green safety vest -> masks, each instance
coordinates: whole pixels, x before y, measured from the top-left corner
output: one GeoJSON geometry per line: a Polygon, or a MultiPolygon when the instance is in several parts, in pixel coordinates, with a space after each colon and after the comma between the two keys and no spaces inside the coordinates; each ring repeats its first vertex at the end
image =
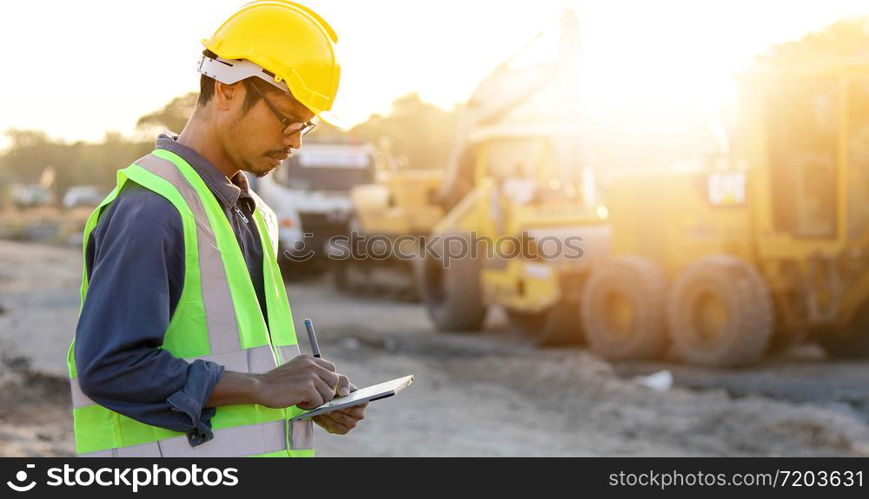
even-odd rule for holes
{"type": "MultiPolygon", "coordinates": [[[[163,349],[190,362],[201,358],[221,364],[228,370],[249,373],[264,373],[300,354],[286,291],[277,263],[277,226],[275,214],[254,194],[256,209],[253,215],[263,248],[263,275],[268,323],[264,319],[247,267],[234,233],[219,203],[198,174],[182,157],[159,148],[118,172],[116,187],[89,217],[84,232],[84,248],[103,211],[117,196],[127,181],[132,181],[159,194],[171,202],[181,215],[185,250],[185,272],[182,293],[164,336],[163,349]]],[[[246,456],[289,457],[313,456],[313,424],[311,420],[291,422],[287,420],[303,411],[296,407],[275,409],[253,404],[244,404],[218,407],[211,421],[214,439],[195,447],[190,445],[185,434],[139,422],[95,403],[81,391],[77,378],[73,340],[67,358],[72,393],[74,429],[77,454],[84,457],[223,457],[246,456]]],[[[80,297],[83,304],[88,288],[87,268],[85,264],[80,297]]],[[[147,221],[143,219],[142,230],[148,230],[147,221]]]]}

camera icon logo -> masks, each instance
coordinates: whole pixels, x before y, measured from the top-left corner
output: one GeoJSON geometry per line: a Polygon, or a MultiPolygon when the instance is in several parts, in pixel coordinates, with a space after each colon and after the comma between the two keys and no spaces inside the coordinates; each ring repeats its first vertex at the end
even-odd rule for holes
{"type": "MultiPolygon", "coordinates": [[[[16,472],[15,479],[18,483],[11,481],[7,481],[7,485],[13,490],[19,492],[24,492],[28,491],[32,489],[36,486],[36,482],[32,480],[29,484],[23,485],[19,485],[27,480],[28,476],[27,472],[23,470],[16,472]]],[[[32,464],[27,464],[26,467],[28,469],[34,469],[36,465],[32,464]]]]}

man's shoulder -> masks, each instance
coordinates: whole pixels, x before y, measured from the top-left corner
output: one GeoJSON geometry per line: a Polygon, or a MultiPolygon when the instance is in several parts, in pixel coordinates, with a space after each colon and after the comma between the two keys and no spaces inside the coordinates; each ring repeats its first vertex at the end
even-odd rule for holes
{"type": "MultiPolygon", "coordinates": [[[[171,202],[157,193],[135,183],[127,182],[117,196],[106,208],[101,215],[88,240],[87,259],[121,259],[129,263],[134,260],[124,260],[125,255],[135,255],[134,261],[139,265],[148,265],[147,254],[163,263],[153,264],[158,267],[168,261],[182,262],[184,247],[183,225],[181,216],[171,202]]],[[[89,270],[94,268],[95,263],[89,263],[89,270]]]]}
{"type": "Polygon", "coordinates": [[[167,226],[181,228],[181,216],[173,204],[166,198],[160,194],[132,181],[127,181],[100,221],[100,225],[105,225],[108,221],[139,224],[145,227],[154,228],[167,226]]]}

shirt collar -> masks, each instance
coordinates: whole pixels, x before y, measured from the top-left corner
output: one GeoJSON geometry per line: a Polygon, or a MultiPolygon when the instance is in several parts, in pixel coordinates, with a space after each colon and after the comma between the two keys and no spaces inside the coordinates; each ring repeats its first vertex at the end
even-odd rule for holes
{"type": "Polygon", "coordinates": [[[167,150],[183,158],[199,175],[224,208],[233,209],[241,202],[245,202],[252,212],[255,205],[246,176],[240,170],[230,180],[215,166],[193,149],[177,142],[178,135],[170,132],[160,134],[156,141],[155,148],[167,150]]]}

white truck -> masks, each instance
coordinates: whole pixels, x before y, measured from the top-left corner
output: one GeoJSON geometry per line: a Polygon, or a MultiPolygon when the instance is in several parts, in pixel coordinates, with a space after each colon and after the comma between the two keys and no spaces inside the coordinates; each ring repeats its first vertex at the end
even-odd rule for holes
{"type": "Polygon", "coordinates": [[[279,260],[290,273],[320,268],[327,257],[325,246],[333,236],[347,234],[353,207],[348,193],[354,185],[371,183],[374,178],[375,168],[371,146],[367,143],[351,142],[307,142],[269,176],[251,179],[254,189],[275,212],[278,218],[280,255],[279,260]]]}

